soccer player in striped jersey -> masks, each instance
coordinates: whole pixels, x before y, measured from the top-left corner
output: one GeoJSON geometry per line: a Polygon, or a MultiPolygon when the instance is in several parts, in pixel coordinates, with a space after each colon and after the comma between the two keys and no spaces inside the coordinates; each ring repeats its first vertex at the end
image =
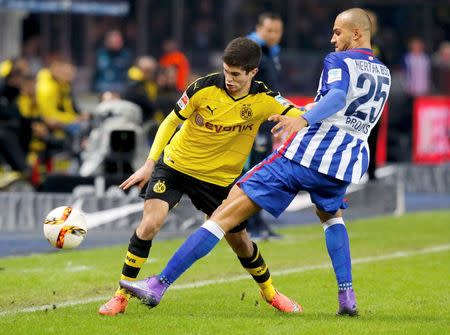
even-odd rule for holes
{"type": "Polygon", "coordinates": [[[276,115],[268,118],[278,122],[272,130],[277,135],[289,135],[287,141],[263,162],[253,168],[237,182],[224,202],[203,225],[186,240],[159,275],[153,277],[152,283],[144,290],[126,281],[121,281],[121,285],[131,291],[142,300],[158,304],[166,289],[187,269],[198,259],[209,252],[229,230],[262,208],[277,217],[284,211],[298,192],[302,190],[308,191],[324,230],[326,244],[336,277],[338,286],[339,315],[358,315],[352,283],[351,262],[348,236],[341,210],[347,207],[343,197],[350,182],[358,182],[367,169],[369,157],[367,141],[371,129],[379,119],[389,93],[391,80],[389,71],[373,54],[370,43],[371,23],[365,11],[358,8],[352,8],[339,14],[335,20],[331,42],[337,51],[326,55],[315,105],[308,112],[298,117],[276,115]]]}

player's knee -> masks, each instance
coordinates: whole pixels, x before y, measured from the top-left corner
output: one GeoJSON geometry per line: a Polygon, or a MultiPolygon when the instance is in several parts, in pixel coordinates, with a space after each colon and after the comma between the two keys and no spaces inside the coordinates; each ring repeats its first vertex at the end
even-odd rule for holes
{"type": "Polygon", "coordinates": [[[157,222],[148,215],[144,215],[136,231],[139,238],[143,239],[144,240],[149,240],[154,238],[158,233],[161,227],[157,222]]]}
{"type": "Polygon", "coordinates": [[[167,209],[163,208],[157,204],[153,203],[147,201],[144,206],[143,216],[137,230],[138,237],[147,240],[153,239],[157,235],[161,228],[164,222],[164,220],[167,214],[167,209]]]}
{"type": "Polygon", "coordinates": [[[319,218],[322,223],[328,221],[328,220],[333,218],[342,217],[342,211],[340,210],[333,214],[328,213],[321,210],[316,207],[316,214],[319,218]]]}

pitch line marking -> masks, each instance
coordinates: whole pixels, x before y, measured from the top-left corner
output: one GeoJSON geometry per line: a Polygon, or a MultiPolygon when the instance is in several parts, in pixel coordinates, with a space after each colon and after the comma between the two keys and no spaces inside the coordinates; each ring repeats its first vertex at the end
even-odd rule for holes
{"type": "MultiPolygon", "coordinates": [[[[444,244],[442,245],[437,245],[432,247],[415,250],[405,250],[383,255],[358,258],[352,260],[352,265],[359,264],[365,264],[380,261],[404,258],[420,255],[450,251],[450,244],[444,244]]],[[[53,304],[38,306],[28,307],[20,310],[0,312],[0,317],[22,313],[28,313],[66,307],[91,303],[108,299],[111,296],[98,296],[100,297],[95,297],[53,304]]],[[[228,279],[222,279],[199,281],[194,283],[175,285],[170,289],[174,290],[179,290],[203,287],[216,284],[227,283],[248,279],[249,279],[249,274],[226,278],[228,279]]],[[[313,265],[270,272],[274,275],[285,275],[323,269],[331,268],[331,263],[313,265]]]]}

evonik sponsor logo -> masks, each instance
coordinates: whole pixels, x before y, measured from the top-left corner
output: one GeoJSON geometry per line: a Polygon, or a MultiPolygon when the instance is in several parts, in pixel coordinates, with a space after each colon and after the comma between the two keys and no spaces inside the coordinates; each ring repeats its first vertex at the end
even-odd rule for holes
{"type": "Polygon", "coordinates": [[[239,131],[237,132],[252,131],[253,129],[254,124],[240,125],[226,126],[214,124],[207,122],[204,125],[206,128],[214,131],[217,133],[226,132],[239,131]]]}

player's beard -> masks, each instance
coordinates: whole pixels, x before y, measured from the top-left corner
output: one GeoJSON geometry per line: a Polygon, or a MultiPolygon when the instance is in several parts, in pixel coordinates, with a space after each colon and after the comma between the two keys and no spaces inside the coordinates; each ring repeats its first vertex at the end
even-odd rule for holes
{"type": "Polygon", "coordinates": [[[346,51],[352,48],[351,45],[351,40],[347,40],[349,41],[346,41],[341,44],[342,46],[343,47],[338,48],[339,43],[336,43],[335,46],[335,51],[339,52],[340,51],[346,51]]]}

